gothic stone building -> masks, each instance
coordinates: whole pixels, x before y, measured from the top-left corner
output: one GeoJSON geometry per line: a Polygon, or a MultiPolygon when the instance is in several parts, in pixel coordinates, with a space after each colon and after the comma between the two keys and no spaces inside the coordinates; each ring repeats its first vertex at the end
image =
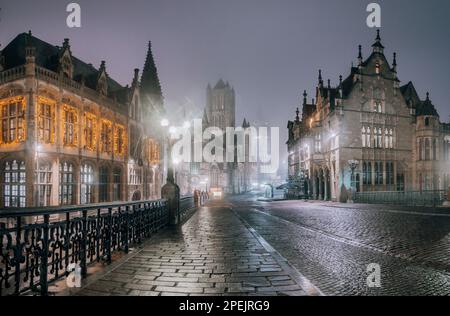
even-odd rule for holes
{"type": "MultiPolygon", "coordinates": [[[[184,173],[186,177],[177,177],[177,182],[184,193],[197,189],[204,190],[217,189],[227,194],[240,194],[248,191],[256,173],[254,164],[249,162],[249,144],[247,135],[245,153],[246,153],[245,162],[238,162],[235,154],[235,162],[211,162],[191,163],[184,166],[188,168],[184,173]]],[[[211,127],[216,127],[225,132],[227,127],[236,127],[235,109],[236,111],[234,88],[228,83],[220,79],[214,87],[208,84],[206,98],[206,105],[202,120],[203,131],[211,127]]],[[[245,118],[242,125],[243,129],[249,128],[250,125],[245,118]]],[[[224,137],[224,146],[226,145],[226,137],[224,137]]],[[[205,145],[208,141],[201,145],[205,145]]],[[[236,146],[234,149],[236,153],[236,146]]]]}
{"type": "Polygon", "coordinates": [[[355,190],[361,192],[376,191],[447,190],[449,185],[450,163],[450,124],[442,123],[428,93],[425,100],[421,100],[412,83],[401,86],[397,74],[397,63],[395,55],[391,66],[386,58],[379,31],[371,55],[364,61],[360,45],[357,67],[352,67],[350,74],[344,81],[341,75],[338,87],[331,87],[330,81],[325,85],[319,70],[319,81],[316,90],[316,98],[310,103],[307,99],[306,90],[304,94],[302,118],[298,109],[296,119],[288,122],[289,136],[287,144],[289,152],[289,180],[302,184],[309,195],[316,199],[333,200],[345,200],[349,190],[355,190]]]}
{"type": "Polygon", "coordinates": [[[139,70],[135,70],[131,86],[122,86],[107,75],[105,61],[97,69],[72,55],[69,40],[65,39],[61,47],[51,45],[35,37],[30,32],[20,34],[0,52],[0,122],[1,126],[0,143],[0,207],[21,207],[65,205],[130,200],[155,199],[159,197],[161,182],[160,135],[151,127],[159,113],[164,113],[162,96],[150,44],[142,77],[139,81],[139,70]]]}

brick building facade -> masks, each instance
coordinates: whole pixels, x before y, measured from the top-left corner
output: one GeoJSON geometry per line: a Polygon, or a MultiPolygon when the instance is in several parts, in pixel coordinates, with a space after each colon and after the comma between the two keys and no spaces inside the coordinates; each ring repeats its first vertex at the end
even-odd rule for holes
{"type": "Polygon", "coordinates": [[[384,48],[378,31],[371,55],[364,61],[360,45],[357,66],[352,66],[350,74],[345,80],[341,75],[337,87],[331,87],[330,81],[324,83],[320,70],[315,99],[309,103],[305,90],[303,97],[302,117],[298,108],[295,120],[288,122],[289,136],[287,144],[289,152],[289,177],[291,181],[299,183],[309,195],[316,199],[333,200],[345,199],[350,191],[366,192],[375,191],[447,190],[450,183],[450,124],[442,123],[428,93],[425,100],[421,100],[412,82],[401,87],[397,72],[397,57],[395,53],[391,66],[384,54],[384,48]]]}
{"type": "Polygon", "coordinates": [[[1,117],[0,154],[0,207],[21,207],[84,204],[99,202],[151,199],[159,198],[162,179],[162,166],[160,156],[161,132],[154,128],[164,113],[163,99],[150,44],[143,73],[139,79],[139,69],[135,70],[131,86],[122,86],[108,76],[105,61],[97,69],[72,55],[69,40],[65,39],[61,47],[51,45],[35,37],[30,33],[21,33],[0,52],[0,113],[1,117]]]}

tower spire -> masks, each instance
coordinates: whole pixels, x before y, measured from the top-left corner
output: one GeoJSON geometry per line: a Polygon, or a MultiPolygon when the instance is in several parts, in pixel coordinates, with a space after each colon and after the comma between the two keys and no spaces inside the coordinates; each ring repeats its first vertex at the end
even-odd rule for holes
{"type": "Polygon", "coordinates": [[[319,70],[319,77],[318,75],[319,86],[322,86],[323,84],[322,72],[320,68],[319,70]]]}
{"type": "Polygon", "coordinates": [[[384,51],[384,47],[381,43],[380,29],[377,30],[377,35],[375,41],[376,42],[372,45],[374,53],[381,53],[381,55],[384,51]]]}
{"type": "Polygon", "coordinates": [[[361,66],[363,61],[362,52],[362,45],[359,45],[358,48],[358,65],[361,66]]]}
{"type": "Polygon", "coordinates": [[[300,121],[299,115],[300,113],[299,109],[297,106],[296,113],[296,119],[295,119],[297,123],[300,121]]]}
{"type": "Polygon", "coordinates": [[[397,55],[394,51],[393,56],[393,71],[396,72],[397,68],[397,55]]]}
{"type": "Polygon", "coordinates": [[[307,103],[307,94],[306,90],[304,90],[303,95],[303,105],[306,105],[307,103]]]}
{"type": "Polygon", "coordinates": [[[141,78],[141,95],[145,95],[147,97],[151,98],[153,102],[157,102],[162,104],[163,100],[162,90],[161,87],[158,75],[157,70],[152,51],[152,45],[149,41],[147,54],[146,59],[141,78]]]}

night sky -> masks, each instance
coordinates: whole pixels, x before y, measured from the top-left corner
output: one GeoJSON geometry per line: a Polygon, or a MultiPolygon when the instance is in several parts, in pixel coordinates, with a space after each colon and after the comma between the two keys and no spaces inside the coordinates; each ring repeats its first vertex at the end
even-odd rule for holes
{"type": "MultiPolygon", "coordinates": [[[[61,45],[65,37],[70,37],[72,52],[75,56],[98,67],[101,60],[106,60],[109,75],[124,85],[131,83],[134,68],[143,68],[148,40],[151,40],[167,107],[174,110],[185,104],[195,105],[200,112],[205,104],[205,89],[209,81],[214,84],[220,77],[234,85],[237,95],[238,123],[245,117],[251,121],[281,127],[281,153],[285,157],[286,125],[288,119],[293,119],[304,89],[313,97],[318,68],[323,69],[324,80],[331,79],[335,85],[340,74],[348,75],[352,60],[356,63],[358,43],[363,45],[364,58],[368,57],[376,32],[366,26],[366,5],[374,1],[351,0],[155,0],[102,1],[96,0],[73,1],[82,5],[82,28],[70,30],[65,23],[67,15],[65,8],[70,1],[26,0],[12,1],[0,0],[0,42],[3,47],[19,33],[31,30],[35,36],[55,45],[61,45]]],[[[421,97],[428,91],[441,116],[441,121],[447,121],[450,114],[450,40],[450,1],[446,0],[397,0],[393,1],[378,1],[382,7],[382,39],[387,57],[391,62],[393,51],[398,53],[398,71],[402,84],[413,81],[421,97]]]]}

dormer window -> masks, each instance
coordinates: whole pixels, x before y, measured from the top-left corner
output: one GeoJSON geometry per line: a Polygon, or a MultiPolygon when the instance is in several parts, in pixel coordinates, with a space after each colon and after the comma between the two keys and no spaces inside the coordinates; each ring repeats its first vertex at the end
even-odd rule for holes
{"type": "Polygon", "coordinates": [[[381,73],[380,64],[381,63],[377,62],[375,68],[376,74],[380,74],[381,73]]]}
{"type": "Polygon", "coordinates": [[[425,119],[425,126],[430,126],[430,119],[431,118],[427,117],[425,119]]]}
{"type": "Polygon", "coordinates": [[[72,65],[71,60],[69,56],[65,56],[62,61],[62,71],[65,77],[72,78],[72,65]]]}
{"type": "Polygon", "coordinates": [[[97,88],[98,92],[99,92],[103,95],[107,95],[107,85],[105,76],[101,76],[98,81],[97,88]]]}

